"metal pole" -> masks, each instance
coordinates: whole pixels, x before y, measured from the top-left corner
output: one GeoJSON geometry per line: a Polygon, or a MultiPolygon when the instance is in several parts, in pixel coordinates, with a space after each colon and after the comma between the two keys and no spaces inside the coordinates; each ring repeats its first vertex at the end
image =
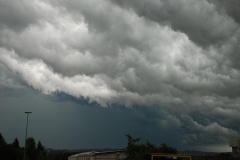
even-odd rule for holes
{"type": "Polygon", "coordinates": [[[28,117],[30,113],[33,113],[31,112],[25,112],[27,115],[27,119],[26,128],[25,137],[25,141],[24,154],[24,159],[22,160],[26,160],[26,146],[27,136],[28,122],[28,117]]]}

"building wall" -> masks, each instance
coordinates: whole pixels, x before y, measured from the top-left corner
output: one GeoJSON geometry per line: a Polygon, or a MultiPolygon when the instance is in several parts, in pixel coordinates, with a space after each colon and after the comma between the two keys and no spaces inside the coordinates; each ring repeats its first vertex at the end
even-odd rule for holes
{"type": "Polygon", "coordinates": [[[123,160],[127,157],[126,156],[125,152],[102,152],[98,153],[82,153],[75,155],[70,156],[69,155],[68,160],[123,160]]]}
{"type": "Polygon", "coordinates": [[[116,152],[112,153],[105,153],[97,154],[95,155],[95,159],[93,160],[124,160],[126,157],[125,153],[119,152],[116,152]]]}
{"type": "Polygon", "coordinates": [[[83,155],[85,156],[79,156],[77,160],[94,160],[94,157],[93,156],[89,156],[83,155]]]}

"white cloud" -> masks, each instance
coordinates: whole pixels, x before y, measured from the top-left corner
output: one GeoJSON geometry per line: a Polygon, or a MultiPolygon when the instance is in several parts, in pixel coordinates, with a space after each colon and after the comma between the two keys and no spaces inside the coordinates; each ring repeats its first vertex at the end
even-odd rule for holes
{"type": "Polygon", "coordinates": [[[58,73],[54,73],[53,70],[40,60],[35,59],[33,60],[28,60],[20,58],[13,52],[10,52],[6,50],[1,48],[0,53],[0,57],[1,62],[5,64],[13,71],[20,75],[28,84],[34,88],[42,91],[47,94],[58,91],[64,92],[76,97],[81,97],[88,98],[93,101],[95,101],[103,105],[106,105],[107,101],[113,97],[115,92],[110,90],[105,82],[96,76],[90,77],[85,75],[81,75],[72,77],[64,77],[58,73]]]}
{"type": "MultiPolygon", "coordinates": [[[[96,11],[89,13],[83,6],[89,7],[89,3],[82,2],[83,17],[96,19],[97,18],[108,21],[104,25],[110,29],[102,33],[97,30],[89,30],[88,25],[92,25],[90,21],[86,20],[74,21],[70,14],[64,15],[65,10],[58,9],[53,7],[44,7],[56,11],[51,11],[56,18],[53,22],[48,19],[43,19],[39,23],[30,26],[20,33],[15,33],[10,30],[4,30],[0,33],[5,37],[2,41],[8,48],[12,48],[19,55],[26,59],[30,59],[29,62],[33,72],[40,72],[42,73],[34,78],[38,80],[39,89],[45,92],[52,92],[56,90],[55,78],[47,78],[54,77],[59,74],[64,75],[78,76],[89,75],[92,77],[99,77],[99,75],[105,75],[111,81],[119,80],[123,91],[118,94],[135,103],[143,96],[131,99],[127,93],[131,93],[138,95],[153,94],[155,94],[163,88],[164,81],[168,81],[172,78],[177,78],[188,77],[190,80],[183,80],[183,83],[196,83],[191,81],[199,80],[194,74],[195,70],[202,66],[206,65],[207,58],[201,54],[201,49],[191,43],[185,35],[174,31],[167,27],[162,27],[154,23],[150,23],[131,12],[127,12],[116,7],[112,7],[110,3],[96,5],[96,11]],[[113,12],[112,15],[108,15],[108,19],[105,18],[106,12],[110,7],[113,12]],[[118,44],[115,46],[110,46],[110,51],[103,45],[118,44]],[[47,63],[53,70],[49,70],[45,63],[47,63]],[[134,43],[138,44],[142,44],[144,48],[135,45],[134,43]],[[44,68],[44,72],[38,69],[39,67],[44,68]],[[31,59],[38,59],[41,61],[31,60],[31,59]],[[113,18],[116,15],[119,19],[113,18]],[[125,44],[125,40],[130,44],[125,44]],[[109,67],[109,71],[105,72],[109,67]]],[[[58,88],[72,95],[85,96],[82,92],[73,94],[70,86],[64,86],[69,89],[58,88]]],[[[95,94],[87,98],[101,99],[101,96],[95,98],[95,94]]],[[[94,24],[93,27],[97,28],[99,24],[94,24]]],[[[109,100],[115,96],[109,95],[109,100]]],[[[27,74],[23,75],[27,81],[27,74]]],[[[73,85],[66,81],[66,85],[73,85]]],[[[40,4],[39,7],[48,6],[40,4]]],[[[35,86],[30,80],[29,84],[35,86]]],[[[149,100],[144,100],[146,104],[149,100]]],[[[90,2],[94,4],[99,2],[90,2]]]]}
{"type": "MultiPolygon", "coordinates": [[[[182,105],[189,99],[188,92],[194,93],[198,96],[206,94],[217,94],[224,91],[226,85],[235,81],[235,85],[240,84],[237,79],[240,75],[237,70],[232,69],[229,76],[227,72],[220,72],[215,57],[224,56],[223,54],[219,54],[219,49],[212,47],[204,49],[198,46],[191,41],[186,34],[172,30],[170,27],[163,26],[139,16],[131,11],[127,11],[114,5],[108,1],[101,2],[97,1],[73,1],[69,2],[65,1],[59,1],[51,4],[43,1],[34,1],[35,9],[39,15],[38,23],[34,23],[27,27],[21,32],[16,32],[10,29],[1,30],[1,43],[3,47],[14,51],[16,56],[23,59],[31,66],[32,72],[42,72],[36,78],[40,87],[35,87],[45,92],[49,93],[59,90],[71,95],[78,97],[82,96],[99,102],[103,101],[106,103],[120,103],[124,105],[141,104],[163,104],[168,106],[173,103],[182,105]],[[81,82],[95,86],[94,79],[101,84],[108,94],[101,96],[102,91],[95,94],[87,94],[70,87],[74,84],[68,82],[68,78],[64,77],[72,78],[76,84],[79,77],[91,77],[92,80],[87,79],[80,79],[81,82]],[[64,83],[56,88],[56,79],[61,79],[64,83]],[[45,10],[53,19],[46,17],[45,10]],[[38,69],[40,66],[44,68],[44,72],[38,69]],[[92,5],[96,8],[90,12],[92,5]],[[110,10],[112,14],[108,14],[110,10]]],[[[214,12],[214,6],[210,5],[206,2],[207,4],[196,5],[197,11],[200,10],[202,5],[207,6],[217,17],[221,16],[214,12]]],[[[192,9],[186,8],[182,10],[185,13],[193,12],[192,9]]],[[[169,7],[173,9],[176,4],[169,1],[169,7]]],[[[28,81],[29,85],[34,86],[33,82],[28,81]]],[[[27,80],[28,74],[22,75],[27,80]]],[[[200,13],[194,11],[194,14],[201,15],[200,13]]],[[[218,19],[211,16],[207,18],[218,19]]],[[[229,30],[227,26],[223,28],[229,30]]],[[[16,67],[11,69],[16,71],[16,67]]]]}

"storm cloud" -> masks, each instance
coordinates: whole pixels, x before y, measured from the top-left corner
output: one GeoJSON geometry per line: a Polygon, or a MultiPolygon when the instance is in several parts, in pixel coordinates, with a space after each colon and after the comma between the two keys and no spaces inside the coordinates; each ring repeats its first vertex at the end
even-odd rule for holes
{"type": "MultiPolygon", "coordinates": [[[[69,1],[63,0],[35,0],[31,1],[25,0],[15,3],[8,0],[0,0],[0,81],[1,90],[20,90],[26,87],[30,87],[51,97],[57,93],[65,94],[76,99],[85,99],[90,105],[95,103],[100,107],[122,109],[128,117],[136,117],[127,120],[142,123],[139,127],[128,126],[135,133],[142,133],[142,137],[160,138],[160,140],[171,141],[167,135],[172,134],[179,146],[216,146],[224,144],[230,136],[239,136],[240,129],[237,125],[240,121],[239,116],[240,108],[240,75],[239,54],[240,30],[238,9],[240,5],[237,1],[183,0],[176,1],[172,0],[130,0],[126,1],[118,0],[84,0],[80,1],[74,0],[69,1]],[[152,132],[164,133],[159,137],[152,132]]],[[[120,118],[115,118],[118,123],[120,118]]]]}

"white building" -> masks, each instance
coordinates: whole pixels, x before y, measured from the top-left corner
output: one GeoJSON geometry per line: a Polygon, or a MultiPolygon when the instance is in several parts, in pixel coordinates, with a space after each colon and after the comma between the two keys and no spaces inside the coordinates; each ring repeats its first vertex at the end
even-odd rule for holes
{"type": "Polygon", "coordinates": [[[126,157],[125,151],[119,150],[121,151],[114,151],[98,152],[86,152],[80,153],[73,155],[69,156],[68,159],[69,160],[124,160],[126,157]]]}

